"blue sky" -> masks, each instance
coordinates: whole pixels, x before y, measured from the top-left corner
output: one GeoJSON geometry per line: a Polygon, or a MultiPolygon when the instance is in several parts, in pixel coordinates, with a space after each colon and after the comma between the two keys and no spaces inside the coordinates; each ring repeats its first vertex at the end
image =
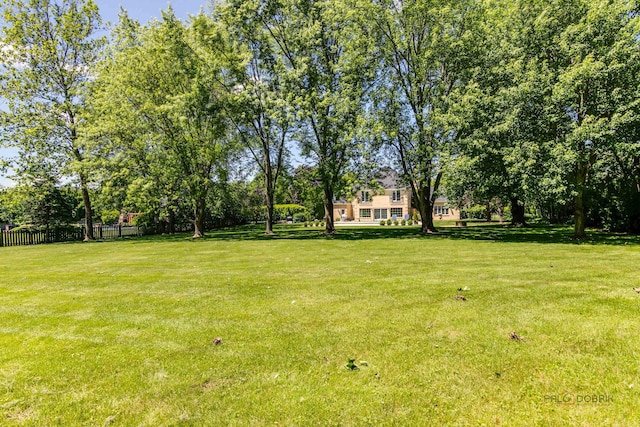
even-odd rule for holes
{"type": "MultiPolygon", "coordinates": [[[[143,24],[154,18],[159,19],[161,15],[161,10],[165,10],[170,3],[177,17],[181,19],[187,19],[188,16],[197,14],[202,7],[206,11],[209,9],[210,0],[177,0],[173,1],[161,0],[94,0],[99,8],[101,16],[105,22],[117,23],[118,15],[121,7],[125,9],[133,19],[137,20],[143,24]]],[[[12,182],[5,177],[0,172],[0,186],[5,186],[12,185],[12,182]]],[[[0,149],[0,157],[8,157],[14,155],[15,151],[4,149],[0,149]]],[[[0,100],[0,108],[2,108],[2,103],[0,100]]]]}
{"type": "Polygon", "coordinates": [[[146,23],[150,19],[160,17],[160,11],[166,9],[170,3],[178,18],[186,19],[189,14],[197,14],[202,6],[206,11],[210,2],[207,0],[177,0],[173,1],[161,0],[94,0],[98,6],[102,17],[104,21],[117,22],[117,17],[121,6],[128,12],[131,17],[138,20],[142,23],[146,23]]]}

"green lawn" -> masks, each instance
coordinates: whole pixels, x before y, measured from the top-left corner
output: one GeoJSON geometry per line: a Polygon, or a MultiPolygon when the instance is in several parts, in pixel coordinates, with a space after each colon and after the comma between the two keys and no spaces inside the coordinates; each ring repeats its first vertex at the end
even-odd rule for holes
{"type": "Polygon", "coordinates": [[[443,229],[440,235],[418,237],[416,227],[382,227],[340,228],[337,237],[324,238],[318,230],[281,226],[273,239],[250,227],[217,232],[198,242],[182,236],[142,238],[116,242],[0,248],[0,425],[160,426],[165,425],[365,425],[432,426],[459,425],[628,426],[640,420],[640,295],[631,289],[640,285],[640,240],[636,237],[596,234],[587,242],[571,242],[569,229],[539,227],[517,230],[494,226],[443,229]],[[358,370],[347,369],[348,359],[355,359],[358,370]]]}

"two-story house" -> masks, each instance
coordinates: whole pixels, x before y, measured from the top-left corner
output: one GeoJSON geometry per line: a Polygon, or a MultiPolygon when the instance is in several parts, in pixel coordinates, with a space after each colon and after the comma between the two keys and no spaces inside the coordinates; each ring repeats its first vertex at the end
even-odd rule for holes
{"type": "MultiPolygon", "coordinates": [[[[415,210],[412,204],[412,194],[411,189],[402,184],[396,172],[390,169],[384,169],[376,179],[381,186],[378,190],[366,189],[358,189],[353,200],[339,200],[334,203],[334,218],[344,221],[369,222],[377,222],[388,219],[395,220],[407,219],[411,218],[415,210]]],[[[447,219],[456,220],[460,218],[459,211],[449,207],[446,198],[439,197],[435,200],[433,215],[434,219],[447,219]]]]}

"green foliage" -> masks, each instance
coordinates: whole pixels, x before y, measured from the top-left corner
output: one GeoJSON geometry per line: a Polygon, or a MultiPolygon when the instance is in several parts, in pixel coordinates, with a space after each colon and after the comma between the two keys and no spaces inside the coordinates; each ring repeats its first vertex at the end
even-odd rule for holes
{"type": "Polygon", "coordinates": [[[226,159],[233,147],[228,136],[224,110],[227,93],[223,77],[227,65],[216,52],[225,49],[224,39],[218,37],[209,19],[201,15],[186,25],[169,9],[163,12],[161,21],[153,21],[143,28],[133,21],[123,12],[116,34],[120,35],[110,54],[99,66],[93,93],[93,117],[96,121],[95,132],[107,133],[113,141],[113,151],[130,153],[125,166],[134,173],[129,179],[129,185],[145,188],[147,194],[154,197],[152,213],[163,205],[172,206],[177,199],[183,198],[196,226],[194,238],[203,234],[207,212],[207,199],[213,191],[214,182],[226,182],[226,159]]]}
{"type": "Polygon", "coordinates": [[[118,222],[120,215],[120,211],[119,211],[115,209],[110,209],[112,210],[103,210],[100,215],[100,218],[103,224],[114,224],[118,222]]]}
{"type": "MultiPolygon", "coordinates": [[[[575,214],[575,233],[577,237],[584,237],[591,192],[598,191],[594,184],[598,181],[591,179],[602,165],[607,173],[611,166],[609,162],[600,162],[610,154],[617,155],[615,144],[617,141],[637,146],[638,108],[638,88],[640,84],[640,47],[637,39],[640,29],[640,17],[637,13],[637,6],[625,1],[614,1],[607,4],[600,2],[592,2],[578,14],[574,25],[567,27],[559,37],[560,52],[565,61],[559,72],[554,86],[551,100],[557,109],[554,116],[560,125],[560,138],[554,148],[555,172],[560,176],[564,175],[567,189],[572,191],[575,214]]],[[[626,178],[629,185],[638,184],[638,175],[626,178]]]]}
{"type": "Polygon", "coordinates": [[[23,188],[18,186],[0,189],[0,224],[16,224],[24,222],[24,200],[27,195],[23,188]]]}
{"type": "Polygon", "coordinates": [[[302,218],[306,218],[308,214],[306,208],[303,206],[295,204],[280,204],[274,206],[274,221],[283,221],[289,218],[293,219],[294,215],[301,214],[302,218]]]}
{"type": "Polygon", "coordinates": [[[95,36],[102,26],[97,6],[92,0],[6,0],[1,6],[3,26],[0,38],[0,83],[2,89],[1,95],[8,108],[0,110],[0,146],[8,146],[17,149],[18,157],[14,170],[18,176],[27,181],[45,177],[56,177],[69,176],[78,179],[83,194],[87,239],[92,239],[92,210],[89,192],[89,180],[93,155],[90,140],[86,138],[86,102],[89,71],[98,59],[106,39],[95,36]]]}
{"type": "Polygon", "coordinates": [[[78,207],[82,205],[82,200],[77,188],[70,186],[58,186],[53,179],[42,178],[35,181],[30,185],[22,185],[1,191],[0,206],[4,206],[5,218],[4,222],[0,217],[0,222],[15,223],[31,226],[45,228],[59,227],[79,221],[81,217],[78,207]]]}
{"type": "MultiPolygon", "coordinates": [[[[231,80],[226,86],[229,97],[226,107],[228,119],[232,122],[241,145],[250,155],[260,173],[256,179],[260,179],[267,211],[266,220],[266,232],[271,233],[274,218],[270,209],[278,198],[277,192],[285,171],[288,152],[287,143],[295,121],[295,116],[290,105],[285,98],[284,83],[285,75],[282,71],[282,59],[278,53],[278,45],[272,39],[274,34],[264,20],[255,18],[256,12],[253,8],[253,2],[231,1],[227,3],[219,3],[215,10],[216,22],[223,35],[234,41],[232,51],[224,53],[233,59],[229,61],[231,80]]],[[[214,23],[210,22],[209,36],[215,36],[214,23]]],[[[221,49],[216,49],[213,54],[218,55],[221,49]]]]}
{"type": "Polygon", "coordinates": [[[281,2],[236,0],[229,2],[229,8],[248,11],[249,17],[245,22],[258,22],[268,37],[265,41],[275,54],[275,66],[282,82],[282,91],[297,118],[297,140],[301,143],[302,154],[314,162],[323,197],[327,204],[324,209],[331,214],[326,220],[326,233],[333,233],[332,202],[356,146],[353,132],[362,109],[365,84],[374,74],[369,55],[372,44],[368,37],[358,37],[361,27],[358,14],[354,14],[350,6],[340,1],[317,2],[310,0],[297,1],[287,0],[281,2]]]}
{"type": "Polygon", "coordinates": [[[471,219],[486,219],[486,210],[485,206],[476,205],[469,207],[462,210],[464,218],[471,219]]]}
{"type": "MultiPolygon", "coordinates": [[[[17,162],[12,165],[17,177],[41,194],[2,192],[11,200],[0,202],[0,222],[52,222],[76,219],[58,182],[64,176],[79,186],[88,224],[96,211],[107,220],[116,211],[142,212],[141,223],[158,231],[195,224],[195,236],[205,229],[261,221],[292,219],[297,223],[321,217],[328,233],[333,232],[333,219],[324,217],[334,201],[349,197],[360,182],[375,188],[376,161],[394,166],[413,193],[413,204],[423,216],[422,231],[434,230],[431,214],[435,198],[444,193],[458,207],[489,204],[494,213],[511,213],[513,223],[523,223],[525,212],[534,212],[559,223],[574,214],[576,236],[583,237],[586,224],[613,230],[640,232],[640,90],[640,18],[634,1],[537,0],[512,2],[435,0],[359,2],[294,0],[231,0],[214,4],[211,15],[200,14],[183,23],[167,8],[160,19],[141,26],[123,11],[105,51],[105,39],[95,36],[102,23],[93,0],[8,0],[2,3],[3,23],[0,45],[0,83],[4,108],[0,113],[0,145],[17,148],[17,162]],[[294,140],[300,144],[301,155],[313,165],[290,168],[288,151],[294,140]],[[53,185],[38,186],[42,177],[53,177],[53,185]],[[268,208],[280,204],[300,205],[296,209],[268,208]]],[[[467,208],[468,217],[484,218],[484,208],[467,208]]],[[[418,222],[417,212],[408,223],[418,222]]]]}
{"type": "MultiPolygon", "coordinates": [[[[604,181],[596,178],[600,174],[608,174],[608,179],[618,180],[612,174],[619,162],[628,183],[619,186],[628,188],[638,182],[632,158],[624,155],[628,146],[637,144],[637,109],[640,63],[638,38],[640,19],[629,2],[535,1],[526,3],[492,3],[486,14],[490,28],[482,66],[478,68],[463,98],[467,117],[464,123],[465,137],[460,139],[458,149],[461,155],[457,156],[446,180],[447,194],[460,206],[471,203],[483,204],[496,197],[511,203],[513,221],[524,212],[523,203],[532,205],[552,219],[561,220],[575,210],[576,236],[583,236],[587,210],[593,224],[603,221],[603,216],[613,217],[596,204],[595,195],[602,194],[604,181]]],[[[628,222],[633,214],[625,208],[628,222]]]]}
{"type": "Polygon", "coordinates": [[[285,177],[285,184],[287,188],[287,198],[291,203],[305,206],[311,218],[320,218],[324,215],[323,194],[318,175],[317,168],[301,165],[294,169],[293,173],[289,176],[285,177]]]}
{"type": "Polygon", "coordinates": [[[464,90],[470,74],[482,56],[484,44],[480,41],[484,38],[481,26],[482,8],[478,1],[419,1],[405,2],[399,8],[397,2],[387,1],[361,4],[363,14],[373,23],[372,30],[379,45],[380,60],[382,64],[381,83],[373,97],[375,109],[375,134],[393,154],[406,182],[410,184],[414,195],[413,202],[424,218],[422,232],[435,231],[430,215],[444,171],[462,128],[464,108],[457,107],[459,92],[464,90]]]}
{"type": "Polygon", "coordinates": [[[301,223],[306,222],[309,218],[308,212],[307,214],[305,210],[305,212],[302,212],[294,213],[292,218],[294,223],[301,223]]]}

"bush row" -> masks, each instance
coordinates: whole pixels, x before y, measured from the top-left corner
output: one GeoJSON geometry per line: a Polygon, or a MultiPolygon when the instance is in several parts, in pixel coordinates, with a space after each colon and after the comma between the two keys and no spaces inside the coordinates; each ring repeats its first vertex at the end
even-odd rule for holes
{"type": "Polygon", "coordinates": [[[397,226],[399,225],[403,226],[408,225],[418,225],[419,221],[410,219],[408,220],[403,220],[405,219],[399,220],[395,220],[387,219],[386,221],[381,219],[380,224],[381,226],[385,226],[385,225],[389,226],[393,225],[397,226]]]}

